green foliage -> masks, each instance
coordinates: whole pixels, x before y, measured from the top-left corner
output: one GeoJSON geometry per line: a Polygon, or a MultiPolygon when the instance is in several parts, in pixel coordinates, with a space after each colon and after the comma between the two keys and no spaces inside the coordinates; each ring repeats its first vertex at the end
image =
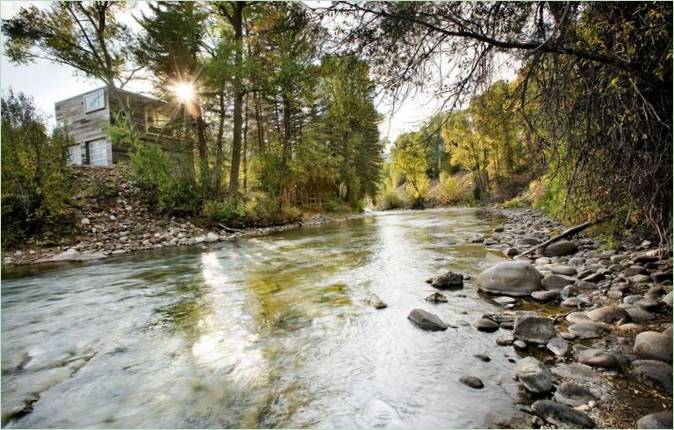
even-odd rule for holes
{"type": "Polygon", "coordinates": [[[115,80],[124,81],[124,75],[128,73],[125,66],[130,52],[132,34],[129,28],[117,19],[119,13],[126,7],[124,2],[88,2],[54,2],[44,7],[31,6],[26,8],[21,8],[13,18],[5,20],[2,24],[2,31],[5,37],[5,52],[11,61],[21,64],[27,64],[39,58],[44,58],[55,63],[69,65],[89,77],[100,79],[112,86],[115,80]]]}
{"type": "Polygon", "coordinates": [[[239,199],[231,198],[232,199],[220,200],[209,200],[204,203],[203,212],[206,217],[211,221],[228,225],[237,224],[247,214],[244,206],[239,199]]]}
{"type": "Polygon", "coordinates": [[[162,149],[156,145],[147,143],[141,143],[133,132],[132,133],[124,121],[121,121],[109,129],[108,133],[112,141],[119,146],[131,146],[129,156],[131,171],[131,181],[139,188],[148,207],[161,213],[178,216],[193,215],[199,213],[202,203],[202,189],[196,182],[189,168],[171,162],[162,149]]]}
{"type": "Polygon", "coordinates": [[[388,210],[401,208],[403,205],[402,201],[395,190],[385,190],[379,198],[380,203],[380,207],[384,210],[388,210]]]}
{"type": "Polygon", "coordinates": [[[159,201],[159,209],[161,213],[179,216],[194,215],[198,214],[201,208],[202,200],[202,189],[192,177],[181,175],[182,176],[173,177],[169,180],[160,188],[159,201]]]}
{"type": "Polygon", "coordinates": [[[66,219],[69,214],[69,192],[70,182],[66,168],[68,140],[62,132],[57,129],[51,136],[47,136],[45,124],[36,112],[31,99],[20,93],[16,95],[10,90],[2,100],[2,124],[1,135],[2,155],[2,246],[9,246],[39,231],[46,225],[66,219]]]}
{"type": "Polygon", "coordinates": [[[469,183],[465,175],[462,177],[454,177],[445,172],[441,172],[439,179],[438,190],[439,190],[438,195],[439,200],[442,205],[453,205],[466,200],[466,192],[471,190],[468,189],[469,183]]]}
{"type": "Polygon", "coordinates": [[[156,145],[133,142],[132,150],[129,155],[131,171],[131,180],[142,192],[144,200],[149,207],[153,209],[158,209],[162,193],[170,186],[171,178],[171,168],[169,160],[161,149],[156,145]]]}
{"type": "Polygon", "coordinates": [[[210,221],[230,226],[247,227],[278,225],[298,221],[302,219],[302,211],[296,207],[289,205],[282,205],[280,199],[268,195],[260,192],[246,194],[243,199],[238,199],[210,200],[205,202],[203,212],[204,216],[210,221]]]}
{"type": "Polygon", "coordinates": [[[430,185],[430,182],[427,175],[427,156],[426,149],[421,143],[420,139],[415,134],[404,134],[398,138],[392,151],[393,169],[404,176],[406,185],[406,190],[413,200],[413,206],[418,207],[422,206],[430,185]]]}

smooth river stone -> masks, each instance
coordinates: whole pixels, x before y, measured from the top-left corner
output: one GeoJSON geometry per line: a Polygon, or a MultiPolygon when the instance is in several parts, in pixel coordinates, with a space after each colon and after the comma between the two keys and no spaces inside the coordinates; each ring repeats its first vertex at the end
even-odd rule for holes
{"type": "Polygon", "coordinates": [[[566,278],[560,275],[553,274],[549,274],[544,277],[541,281],[542,287],[547,290],[560,290],[566,286],[572,284],[574,281],[566,278]]]}
{"type": "Polygon", "coordinates": [[[649,414],[641,418],[637,421],[636,426],[639,429],[672,429],[673,422],[672,415],[672,410],[649,414]]]}
{"type": "Polygon", "coordinates": [[[560,428],[596,428],[595,423],[587,414],[563,404],[548,400],[537,400],[532,406],[533,411],[546,421],[560,428]]]}
{"type": "Polygon", "coordinates": [[[490,293],[512,296],[528,296],[532,292],[540,289],[540,274],[532,265],[526,262],[518,261],[508,261],[499,263],[484,271],[477,277],[476,282],[480,289],[490,293]]]}
{"type": "Polygon", "coordinates": [[[594,322],[584,322],[582,323],[573,324],[568,327],[568,331],[573,334],[582,339],[589,339],[601,337],[604,334],[608,333],[611,329],[606,324],[594,322]]]}
{"type": "Polygon", "coordinates": [[[576,268],[572,266],[560,265],[552,265],[550,268],[551,272],[555,274],[563,275],[572,276],[577,274],[577,270],[576,268]]]}
{"type": "Polygon", "coordinates": [[[547,349],[557,356],[562,357],[566,355],[568,351],[568,342],[559,336],[555,336],[550,339],[547,344],[547,349]]]}
{"type": "Polygon", "coordinates": [[[482,318],[478,320],[474,323],[474,325],[478,331],[489,332],[493,332],[499,329],[500,325],[490,319],[486,318],[482,318]]]}
{"type": "Polygon", "coordinates": [[[560,403],[562,403],[572,407],[580,406],[587,403],[591,400],[595,400],[595,397],[590,393],[588,389],[571,381],[567,381],[562,384],[554,394],[554,399],[560,403]]]}
{"type": "Polygon", "coordinates": [[[532,357],[526,357],[518,361],[517,368],[517,376],[519,380],[528,391],[539,394],[548,392],[552,390],[552,376],[549,370],[538,360],[532,357]]]}
{"type": "Polygon", "coordinates": [[[418,327],[424,330],[435,331],[442,331],[447,329],[448,325],[444,322],[436,315],[428,312],[421,309],[413,309],[408,316],[408,319],[415,323],[418,327]]]}
{"type": "Polygon", "coordinates": [[[669,365],[663,362],[655,360],[635,360],[632,364],[632,375],[637,381],[651,385],[663,390],[671,394],[672,392],[672,367],[669,365]]]}
{"type": "Polygon", "coordinates": [[[482,389],[484,386],[483,382],[478,378],[474,376],[464,376],[460,378],[460,382],[472,388],[477,389],[482,389]]]}
{"type": "Polygon", "coordinates": [[[575,243],[571,241],[565,240],[561,240],[551,244],[544,248],[543,255],[547,257],[562,256],[571,254],[575,253],[578,249],[575,243]]]}
{"type": "Polygon", "coordinates": [[[516,339],[532,343],[545,344],[555,335],[554,325],[552,319],[544,317],[540,317],[533,314],[525,314],[518,318],[515,324],[513,335],[516,339]]]}
{"type": "Polygon", "coordinates": [[[640,333],[636,336],[633,351],[637,355],[643,358],[663,361],[668,363],[672,363],[672,336],[651,331],[649,331],[640,333]]]}
{"type": "Polygon", "coordinates": [[[610,324],[622,320],[626,322],[630,320],[630,316],[626,310],[617,306],[613,305],[611,306],[606,306],[591,310],[587,312],[587,317],[592,320],[596,322],[602,322],[610,324]]]}
{"type": "Polygon", "coordinates": [[[590,348],[582,351],[578,353],[578,361],[584,364],[594,367],[614,368],[619,366],[619,361],[615,355],[609,352],[599,349],[590,348]]]}
{"type": "Polygon", "coordinates": [[[531,293],[531,297],[535,300],[543,302],[547,302],[559,299],[560,296],[559,291],[551,290],[547,291],[535,291],[531,293]]]}

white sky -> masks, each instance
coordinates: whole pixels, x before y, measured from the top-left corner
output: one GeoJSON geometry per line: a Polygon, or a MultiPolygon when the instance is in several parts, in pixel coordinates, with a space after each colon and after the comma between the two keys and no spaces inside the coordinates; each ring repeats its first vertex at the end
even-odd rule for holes
{"type": "MultiPolygon", "coordinates": [[[[0,87],[3,92],[11,88],[16,92],[22,92],[33,97],[35,105],[53,125],[54,106],[55,102],[103,86],[100,81],[85,78],[75,73],[71,67],[40,60],[28,65],[18,66],[9,62],[4,55],[0,55],[0,87]]],[[[392,143],[399,134],[417,129],[420,124],[436,113],[442,101],[434,98],[432,94],[419,91],[415,97],[408,98],[391,116],[391,105],[379,98],[376,108],[385,116],[379,128],[382,136],[392,143]]],[[[39,5],[49,3],[44,1],[10,1],[0,0],[0,16],[4,19],[11,17],[21,8],[34,4],[39,5]]],[[[125,88],[131,91],[151,93],[152,89],[147,81],[132,81],[125,88]]],[[[498,74],[498,78],[511,79],[516,71],[510,67],[504,67],[498,74]]],[[[138,27],[130,16],[120,18],[133,27],[138,27]]],[[[143,8],[142,2],[136,7],[143,8]]]]}

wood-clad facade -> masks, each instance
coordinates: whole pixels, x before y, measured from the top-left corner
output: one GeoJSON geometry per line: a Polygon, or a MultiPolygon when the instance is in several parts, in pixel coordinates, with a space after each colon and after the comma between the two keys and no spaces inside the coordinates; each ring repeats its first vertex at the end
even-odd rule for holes
{"type": "Polygon", "coordinates": [[[112,144],[108,136],[108,127],[116,122],[123,111],[120,106],[126,106],[131,115],[134,128],[139,132],[140,140],[145,143],[156,143],[169,153],[180,153],[182,146],[179,138],[180,122],[175,120],[176,112],[172,112],[169,104],[152,98],[122,90],[104,87],[55,103],[55,118],[59,126],[65,128],[76,144],[68,147],[71,163],[102,166],[110,166],[128,158],[129,148],[116,144],[112,144]]]}

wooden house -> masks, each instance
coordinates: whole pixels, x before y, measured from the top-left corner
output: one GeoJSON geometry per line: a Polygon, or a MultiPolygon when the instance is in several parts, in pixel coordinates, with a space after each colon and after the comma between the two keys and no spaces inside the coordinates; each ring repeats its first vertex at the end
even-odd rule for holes
{"type": "Polygon", "coordinates": [[[182,146],[179,137],[182,128],[175,107],[171,107],[168,103],[149,97],[119,89],[110,90],[107,86],[60,101],[55,104],[55,118],[59,127],[64,127],[75,143],[68,148],[70,164],[80,165],[110,166],[128,158],[129,148],[112,144],[108,136],[108,127],[116,121],[123,110],[119,107],[125,105],[131,114],[135,130],[139,132],[141,142],[157,144],[168,152],[179,152],[182,146]]]}

